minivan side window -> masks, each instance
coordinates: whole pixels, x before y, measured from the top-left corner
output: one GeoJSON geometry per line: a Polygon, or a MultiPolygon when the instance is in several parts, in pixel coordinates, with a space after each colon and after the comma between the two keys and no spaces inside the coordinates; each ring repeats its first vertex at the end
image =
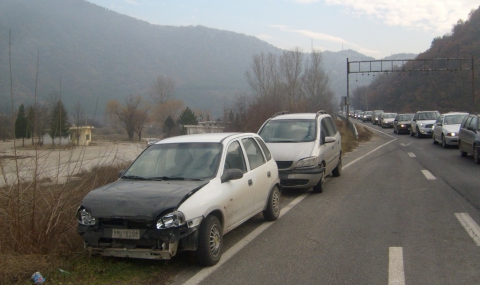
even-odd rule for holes
{"type": "Polygon", "coordinates": [[[477,128],[477,117],[472,117],[472,118],[469,123],[467,127],[467,128],[471,128],[472,130],[476,130],[477,128]]]}

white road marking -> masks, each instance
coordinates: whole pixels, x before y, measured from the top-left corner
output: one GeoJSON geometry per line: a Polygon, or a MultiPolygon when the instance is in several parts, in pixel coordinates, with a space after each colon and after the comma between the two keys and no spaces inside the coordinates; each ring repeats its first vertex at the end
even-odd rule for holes
{"type": "Polygon", "coordinates": [[[402,143],[399,144],[404,147],[406,146],[406,144],[402,143]]]}
{"type": "MultiPolygon", "coordinates": [[[[222,254],[221,260],[214,266],[205,268],[201,270],[182,285],[191,285],[198,284],[226,262],[247,245],[252,241],[259,235],[273,224],[273,222],[265,222],[258,227],[232,247],[228,250],[222,254]]],[[[310,192],[306,192],[301,195],[284,207],[281,210],[279,218],[280,218],[310,194],[310,192]]]]}
{"type": "Polygon", "coordinates": [[[401,247],[390,247],[389,250],[389,261],[388,284],[391,285],[404,285],[405,283],[405,278],[403,260],[403,248],[401,247]]]}
{"type": "Polygon", "coordinates": [[[376,151],[381,148],[391,143],[396,140],[392,140],[376,148],[360,157],[352,161],[346,165],[343,166],[342,169],[346,169],[347,168],[351,165],[355,163],[361,159],[376,151]]]}
{"type": "Polygon", "coordinates": [[[417,156],[415,154],[411,152],[407,152],[407,154],[410,155],[408,156],[413,158],[417,156]]]}
{"type": "Polygon", "coordinates": [[[421,170],[425,177],[429,180],[435,180],[436,178],[430,171],[426,170],[421,170]]]}
{"type": "Polygon", "coordinates": [[[459,222],[460,222],[467,232],[472,238],[478,247],[479,245],[480,247],[480,227],[471,217],[468,213],[455,213],[455,215],[459,222]]]}

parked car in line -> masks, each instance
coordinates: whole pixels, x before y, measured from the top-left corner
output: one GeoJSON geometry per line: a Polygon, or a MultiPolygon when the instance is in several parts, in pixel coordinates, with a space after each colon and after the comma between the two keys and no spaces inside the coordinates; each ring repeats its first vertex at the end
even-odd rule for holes
{"type": "Polygon", "coordinates": [[[450,113],[441,114],[437,119],[433,127],[433,135],[432,133],[433,143],[436,144],[441,143],[444,148],[451,145],[458,145],[459,133],[460,126],[463,120],[468,114],[463,112],[448,112],[450,113]]]}
{"type": "Polygon", "coordinates": [[[381,110],[374,110],[372,114],[372,122],[375,126],[376,125],[379,123],[379,119],[380,115],[385,111],[381,110]]]}
{"type": "Polygon", "coordinates": [[[205,266],[215,265],[221,257],[224,243],[222,236],[260,212],[266,220],[273,221],[279,217],[280,209],[281,188],[277,166],[264,142],[258,135],[251,133],[210,133],[174,137],[165,139],[145,149],[125,171],[120,173],[119,180],[91,191],[83,200],[77,212],[78,231],[85,243],[85,248],[91,252],[105,256],[150,259],[170,259],[180,251],[195,251],[198,263],[205,266]]]}
{"type": "Polygon", "coordinates": [[[466,157],[468,153],[473,155],[474,161],[476,164],[480,164],[480,114],[470,114],[464,118],[460,126],[459,140],[458,144],[461,156],[466,157]]]}
{"type": "Polygon", "coordinates": [[[362,110],[355,110],[354,113],[354,118],[357,119],[358,119],[359,116],[362,112],[362,110]]]}
{"type": "Polygon", "coordinates": [[[379,125],[383,128],[392,128],[393,126],[393,122],[397,114],[398,113],[381,113],[379,119],[379,125]]]}
{"type": "Polygon", "coordinates": [[[412,118],[410,130],[410,135],[419,138],[423,136],[432,136],[433,130],[433,126],[440,114],[438,111],[419,111],[415,113],[414,118],[412,118]]]}
{"type": "Polygon", "coordinates": [[[356,117],[357,120],[362,120],[362,119],[364,112],[365,111],[362,111],[358,113],[356,117]]]}
{"type": "Polygon", "coordinates": [[[373,111],[365,111],[365,113],[364,111],[361,119],[363,121],[361,122],[370,121],[372,120],[372,117],[373,111]]]}
{"type": "Polygon", "coordinates": [[[409,133],[410,131],[411,122],[415,114],[411,113],[400,113],[402,114],[397,114],[393,122],[393,132],[399,134],[403,132],[409,133]]]}
{"type": "Polygon", "coordinates": [[[258,133],[266,143],[278,165],[282,187],[287,188],[312,188],[314,193],[321,193],[324,189],[325,177],[331,173],[335,176],[340,176],[342,171],[342,162],[341,135],[337,129],[333,117],[323,111],[315,113],[291,113],[281,112],[276,114],[265,122],[258,131],[258,133]]]}

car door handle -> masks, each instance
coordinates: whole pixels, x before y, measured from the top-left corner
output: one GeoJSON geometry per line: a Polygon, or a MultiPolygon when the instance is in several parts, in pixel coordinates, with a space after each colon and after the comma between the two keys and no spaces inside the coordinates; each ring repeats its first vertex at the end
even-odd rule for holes
{"type": "Polygon", "coordinates": [[[248,185],[251,186],[252,186],[253,183],[251,179],[248,180],[248,185]]]}
{"type": "Polygon", "coordinates": [[[267,177],[270,178],[271,176],[271,172],[269,170],[267,173],[267,177]]]}

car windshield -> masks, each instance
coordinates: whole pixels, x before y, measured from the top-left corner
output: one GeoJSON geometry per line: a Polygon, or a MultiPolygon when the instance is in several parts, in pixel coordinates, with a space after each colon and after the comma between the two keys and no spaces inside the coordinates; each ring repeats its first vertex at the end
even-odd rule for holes
{"type": "Polygon", "coordinates": [[[396,114],[394,113],[385,113],[384,116],[384,118],[395,118],[396,116],[396,114]]]}
{"type": "Polygon", "coordinates": [[[270,120],[261,130],[259,134],[265,142],[273,143],[288,142],[310,142],[315,140],[316,134],[315,119],[290,119],[288,120],[270,120]]]}
{"type": "Polygon", "coordinates": [[[363,114],[366,115],[372,115],[373,111],[367,111],[363,114]]]}
{"type": "Polygon", "coordinates": [[[445,116],[444,123],[444,125],[461,124],[463,120],[466,116],[467,115],[447,115],[449,116],[445,116]]]}
{"type": "Polygon", "coordinates": [[[414,115],[412,114],[410,115],[399,115],[398,121],[411,121],[414,115]]]}
{"type": "Polygon", "coordinates": [[[122,178],[148,180],[177,180],[202,179],[214,177],[217,172],[219,161],[221,156],[222,144],[218,143],[195,143],[181,143],[159,144],[153,145],[145,150],[134,162],[123,175],[122,178]]]}
{"type": "Polygon", "coordinates": [[[423,113],[419,113],[418,119],[421,120],[433,120],[437,119],[438,115],[436,112],[427,112],[423,113]]]}

